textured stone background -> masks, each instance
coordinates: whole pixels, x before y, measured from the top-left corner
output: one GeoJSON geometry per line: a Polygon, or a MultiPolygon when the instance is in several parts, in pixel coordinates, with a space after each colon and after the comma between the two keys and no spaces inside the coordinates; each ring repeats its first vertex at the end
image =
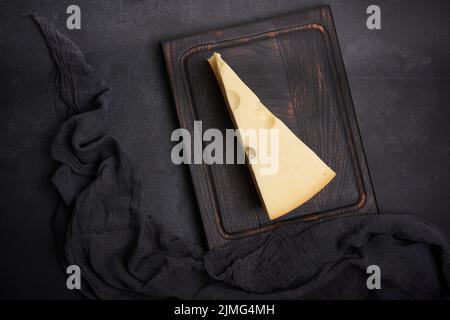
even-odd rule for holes
{"type": "Polygon", "coordinates": [[[65,286],[65,274],[57,262],[52,224],[53,213],[59,199],[49,179],[55,168],[55,163],[50,160],[49,149],[57,125],[53,84],[54,70],[41,35],[29,17],[20,14],[32,8],[53,23],[84,51],[87,59],[113,88],[115,97],[111,117],[111,132],[125,144],[143,184],[143,207],[181,236],[200,242],[203,238],[188,169],[172,165],[170,161],[170,133],[178,126],[159,41],[183,36],[213,28],[230,26],[329,3],[332,9],[370,170],[379,206],[382,212],[412,213],[428,219],[443,229],[450,237],[450,60],[450,5],[448,1],[271,1],[223,0],[99,1],[2,1],[0,7],[0,205],[0,298],[81,298],[77,293],[68,291],[65,286]],[[378,4],[382,10],[382,30],[370,31],[365,28],[366,9],[369,4],[378,4]],[[82,30],[66,30],[66,7],[71,4],[80,5],[82,13],[82,30]]]}

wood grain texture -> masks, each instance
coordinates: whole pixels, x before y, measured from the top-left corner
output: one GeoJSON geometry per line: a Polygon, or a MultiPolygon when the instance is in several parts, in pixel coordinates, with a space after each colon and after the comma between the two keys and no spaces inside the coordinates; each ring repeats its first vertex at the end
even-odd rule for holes
{"type": "Polygon", "coordinates": [[[214,52],[220,52],[225,60],[273,113],[286,123],[288,127],[337,173],[336,178],[312,199],[286,216],[274,221],[270,221],[259,199],[246,165],[219,165],[193,164],[189,166],[204,227],[210,248],[223,245],[228,241],[270,231],[285,224],[331,218],[337,215],[374,213],[378,211],[368,170],[333,21],[329,6],[234,27],[209,31],[201,34],[162,43],[180,126],[193,132],[194,120],[202,120],[203,129],[218,128],[225,134],[225,129],[234,128],[216,80],[206,60],[214,52]]]}

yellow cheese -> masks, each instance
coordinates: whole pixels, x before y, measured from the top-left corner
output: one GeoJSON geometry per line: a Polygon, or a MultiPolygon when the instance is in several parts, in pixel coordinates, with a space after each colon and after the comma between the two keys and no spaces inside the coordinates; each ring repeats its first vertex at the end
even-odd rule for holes
{"type": "Polygon", "coordinates": [[[322,189],[335,177],[335,173],[279,119],[275,116],[261,103],[259,99],[224,61],[218,53],[214,53],[208,60],[213,70],[227,104],[232,119],[236,128],[244,131],[250,129],[258,131],[263,129],[267,132],[277,132],[278,137],[277,146],[272,142],[267,142],[266,150],[270,156],[277,156],[278,161],[277,170],[274,174],[264,174],[262,161],[258,161],[260,145],[241,133],[240,138],[246,153],[249,166],[261,200],[270,218],[275,219],[295,209],[307,201],[322,189]]]}

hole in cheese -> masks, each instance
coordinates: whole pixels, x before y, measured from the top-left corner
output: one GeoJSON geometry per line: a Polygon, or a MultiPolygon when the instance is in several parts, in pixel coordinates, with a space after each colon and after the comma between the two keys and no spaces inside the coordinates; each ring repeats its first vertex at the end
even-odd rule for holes
{"type": "Polygon", "coordinates": [[[227,97],[230,108],[234,111],[239,107],[240,103],[240,99],[239,95],[235,93],[236,92],[230,90],[226,92],[227,97]]]}
{"type": "Polygon", "coordinates": [[[268,129],[272,128],[275,124],[276,119],[275,118],[275,117],[270,114],[265,110],[261,108],[257,110],[256,109],[256,114],[258,121],[258,125],[259,127],[264,129],[268,129]]]}
{"type": "Polygon", "coordinates": [[[254,148],[250,147],[246,147],[246,153],[249,159],[251,160],[255,158],[256,156],[256,152],[254,148]]]}

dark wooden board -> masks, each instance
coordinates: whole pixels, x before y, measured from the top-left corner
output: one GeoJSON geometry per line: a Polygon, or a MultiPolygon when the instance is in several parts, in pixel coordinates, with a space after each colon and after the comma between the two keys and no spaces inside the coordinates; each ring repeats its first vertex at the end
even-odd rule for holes
{"type": "Polygon", "coordinates": [[[270,231],[285,224],[330,218],[337,215],[374,213],[378,211],[368,170],[336,33],[329,6],[229,28],[208,31],[204,33],[162,43],[165,58],[180,125],[193,132],[194,120],[202,120],[203,130],[210,128],[224,129],[233,127],[226,105],[212,71],[206,60],[214,52],[220,52],[225,60],[273,113],[285,122],[288,127],[337,173],[336,178],[312,199],[289,214],[275,221],[270,221],[260,202],[249,171],[246,165],[219,165],[193,164],[189,165],[195,191],[205,231],[210,248],[222,245],[228,241],[270,231]]]}

